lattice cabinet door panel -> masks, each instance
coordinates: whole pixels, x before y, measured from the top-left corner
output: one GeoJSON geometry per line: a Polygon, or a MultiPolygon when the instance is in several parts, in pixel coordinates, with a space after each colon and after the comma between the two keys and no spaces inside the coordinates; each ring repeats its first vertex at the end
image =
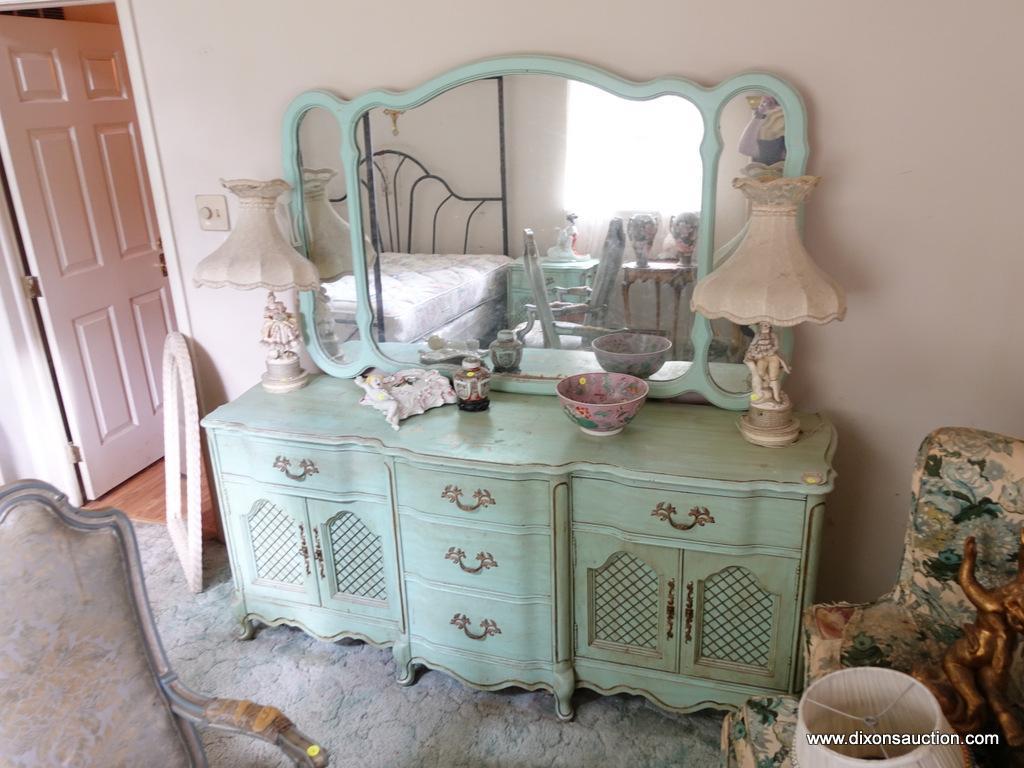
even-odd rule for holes
{"type": "Polygon", "coordinates": [[[314,569],[312,538],[305,499],[266,492],[258,486],[224,482],[224,495],[227,500],[230,534],[234,539],[235,560],[245,593],[312,605],[320,605],[319,589],[314,569]]]}
{"type": "Polygon", "coordinates": [[[574,532],[575,631],[577,656],[672,672],[676,671],[678,651],[680,551],[672,548],[636,544],[589,532],[574,532]]]}
{"type": "Polygon", "coordinates": [[[398,620],[401,616],[396,548],[390,509],[386,504],[362,501],[330,502],[308,499],[310,520],[313,527],[313,549],[316,574],[319,580],[323,606],[361,615],[398,620]]]}
{"type": "Polygon", "coordinates": [[[688,551],[684,553],[682,601],[683,623],[683,672],[707,678],[784,690],[788,689],[795,645],[794,637],[799,560],[760,555],[734,556],[688,551]]]}

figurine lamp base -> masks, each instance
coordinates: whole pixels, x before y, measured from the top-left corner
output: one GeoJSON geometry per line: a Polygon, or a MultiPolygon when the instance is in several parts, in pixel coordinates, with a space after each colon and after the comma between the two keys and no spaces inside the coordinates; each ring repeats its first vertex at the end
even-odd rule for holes
{"type": "Polygon", "coordinates": [[[797,441],[799,434],[799,421],[792,416],[792,404],[785,397],[782,405],[772,402],[759,405],[752,402],[747,413],[740,417],[738,425],[740,432],[747,441],[757,445],[769,447],[779,447],[791,444],[797,441]]]}
{"type": "Polygon", "coordinates": [[[267,359],[267,371],[262,377],[262,385],[265,390],[274,393],[287,393],[304,387],[308,381],[308,374],[301,366],[297,355],[292,354],[290,358],[267,359]]]}

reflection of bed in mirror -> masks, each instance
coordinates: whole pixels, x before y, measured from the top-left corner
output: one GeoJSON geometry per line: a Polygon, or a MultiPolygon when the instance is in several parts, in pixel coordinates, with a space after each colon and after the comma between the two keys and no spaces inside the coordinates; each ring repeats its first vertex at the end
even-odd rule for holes
{"type": "MultiPolygon", "coordinates": [[[[486,206],[497,206],[501,211],[502,241],[507,251],[504,171],[499,194],[482,196],[464,195],[409,153],[392,149],[374,151],[372,170],[361,177],[366,210],[375,219],[367,234],[380,258],[371,258],[369,290],[379,341],[415,343],[436,335],[454,339],[477,339],[486,346],[505,324],[508,265],[513,261],[504,254],[468,253],[472,229],[478,222],[477,213],[486,206]],[[452,227],[455,220],[462,234],[462,253],[438,253],[439,230],[452,227]]],[[[355,278],[351,275],[325,285],[339,340],[344,342],[356,334],[355,314],[357,298],[355,278]]],[[[345,205],[345,196],[330,199],[333,205],[345,205]]]]}

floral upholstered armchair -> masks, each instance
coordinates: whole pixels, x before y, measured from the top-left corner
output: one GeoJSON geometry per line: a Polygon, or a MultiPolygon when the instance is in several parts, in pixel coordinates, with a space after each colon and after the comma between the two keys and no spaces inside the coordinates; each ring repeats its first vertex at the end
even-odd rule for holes
{"type": "Polygon", "coordinates": [[[328,765],[327,752],[307,738],[277,709],[239,700],[210,698],[192,691],[179,682],[165,656],[148,603],[134,532],[128,519],[117,510],[85,511],[72,507],[58,490],[37,481],[27,481],[0,488],[0,592],[4,615],[0,627],[0,765],[12,768],[34,768],[38,766],[200,768],[207,763],[195,726],[247,734],[276,745],[297,767],[322,768],[328,765]]]}
{"type": "MultiPolygon", "coordinates": [[[[914,473],[911,516],[898,581],[892,591],[871,604],[813,604],[804,613],[805,669],[808,682],[840,668],[858,666],[883,666],[906,672],[936,673],[946,648],[962,635],[962,625],[973,621],[976,612],[956,581],[965,540],[974,535],[978,546],[977,575],[982,584],[992,587],[1016,578],[1021,529],[1024,524],[1024,441],[969,428],[942,428],[928,435],[920,448],[914,473]]],[[[792,764],[789,754],[796,720],[796,698],[781,696],[749,700],[742,709],[728,716],[723,726],[723,759],[730,768],[787,767],[792,764]]],[[[1019,706],[1024,705],[1021,670],[1023,666],[1019,647],[1009,696],[1019,706]]]]}

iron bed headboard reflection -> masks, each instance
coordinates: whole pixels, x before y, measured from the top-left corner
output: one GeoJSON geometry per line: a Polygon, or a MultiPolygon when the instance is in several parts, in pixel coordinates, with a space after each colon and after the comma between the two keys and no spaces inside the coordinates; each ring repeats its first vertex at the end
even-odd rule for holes
{"type": "MultiPolygon", "coordinates": [[[[465,203],[475,203],[466,217],[462,250],[463,254],[468,252],[470,230],[477,212],[487,203],[499,203],[501,215],[502,254],[509,255],[506,143],[503,76],[492,78],[496,84],[498,123],[499,172],[500,190],[498,195],[468,196],[457,193],[445,179],[427,169],[425,165],[407,152],[391,149],[373,150],[369,114],[362,117],[364,155],[359,160],[361,186],[365,190],[370,227],[370,243],[377,254],[392,251],[412,253],[417,193],[430,187],[420,187],[426,182],[438,183],[446,194],[436,206],[431,221],[431,253],[437,253],[438,218],[442,208],[453,199],[465,203]],[[399,175],[408,162],[408,182],[404,238],[402,228],[402,207],[399,195],[399,175]],[[378,210],[378,173],[383,194],[383,211],[378,210]],[[384,158],[391,160],[394,166],[390,171],[384,158]],[[367,156],[373,158],[373,163],[367,163],[367,156]]],[[[373,291],[376,302],[375,319],[379,341],[385,341],[384,318],[380,259],[373,259],[373,291]]],[[[329,199],[331,203],[346,203],[347,195],[329,199]]]]}

